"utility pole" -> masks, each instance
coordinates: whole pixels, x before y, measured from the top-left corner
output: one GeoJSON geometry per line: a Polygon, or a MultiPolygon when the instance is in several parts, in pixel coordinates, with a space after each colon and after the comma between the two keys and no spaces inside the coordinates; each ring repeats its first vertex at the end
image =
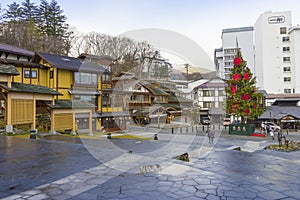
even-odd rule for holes
{"type": "Polygon", "coordinates": [[[189,65],[189,64],[184,64],[184,65],[186,69],[186,74],[188,77],[189,65]]]}

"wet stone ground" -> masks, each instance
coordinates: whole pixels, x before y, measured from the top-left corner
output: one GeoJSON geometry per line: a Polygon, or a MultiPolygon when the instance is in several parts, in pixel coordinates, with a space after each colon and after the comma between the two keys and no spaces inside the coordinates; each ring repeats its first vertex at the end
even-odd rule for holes
{"type": "MultiPolygon", "coordinates": [[[[61,141],[27,140],[10,137],[0,136],[0,198],[7,199],[112,199],[144,199],[155,199],[159,200],[180,199],[299,199],[300,195],[300,156],[299,152],[279,152],[262,148],[272,142],[269,138],[255,139],[249,142],[247,138],[220,137],[212,150],[207,155],[196,158],[192,158],[190,162],[185,162],[173,159],[158,157],[151,161],[153,165],[160,165],[154,171],[146,173],[133,173],[138,172],[132,160],[146,159],[149,157],[143,156],[135,152],[144,152],[148,149],[162,150],[163,146],[169,142],[164,141],[149,141],[115,140],[113,145],[118,145],[126,152],[132,148],[132,152],[124,154],[111,160],[109,165],[103,164],[92,156],[83,144],[61,141]],[[113,164],[117,164],[128,170],[116,170],[113,164]],[[229,148],[240,146],[242,151],[236,151],[229,148]]],[[[210,149],[206,136],[197,136],[189,149],[194,151],[198,145],[202,145],[202,149],[210,149]]],[[[118,156],[118,152],[116,153],[106,145],[109,140],[104,139],[92,142],[102,147],[100,152],[118,156]],[[108,148],[104,152],[103,148],[108,148]]],[[[180,147],[180,142],[174,145],[180,147]]]]}

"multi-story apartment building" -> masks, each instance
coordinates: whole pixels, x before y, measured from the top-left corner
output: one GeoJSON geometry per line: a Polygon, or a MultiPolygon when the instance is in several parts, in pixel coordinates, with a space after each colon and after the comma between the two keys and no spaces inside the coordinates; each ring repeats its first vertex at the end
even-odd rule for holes
{"type": "Polygon", "coordinates": [[[222,30],[222,48],[216,49],[215,52],[215,62],[216,70],[218,71],[221,78],[229,79],[229,76],[234,65],[233,62],[235,56],[237,52],[237,48],[241,49],[244,59],[247,60],[247,63],[250,69],[255,72],[254,63],[254,46],[253,39],[254,29],[251,25],[251,27],[231,28],[222,30]]]}
{"type": "Polygon", "coordinates": [[[294,72],[290,69],[294,68],[291,65],[291,52],[290,45],[295,41],[291,41],[290,36],[288,30],[292,26],[291,21],[291,11],[279,12],[274,12],[268,11],[260,15],[254,26],[255,32],[255,62],[256,70],[255,74],[257,77],[257,86],[265,90],[269,93],[295,93],[295,80],[292,79],[294,72]]]}
{"type": "MultiPolygon", "coordinates": [[[[288,33],[290,37],[290,48],[285,47],[285,50],[290,50],[291,59],[290,68],[289,67],[285,67],[283,71],[284,71],[285,74],[291,74],[291,78],[294,82],[295,85],[294,85],[295,93],[300,93],[300,55],[300,26],[294,26],[296,27],[291,27],[288,31],[288,33]]],[[[285,92],[286,93],[293,93],[294,91],[293,91],[289,88],[287,88],[285,92]]]]}
{"type": "Polygon", "coordinates": [[[230,58],[235,55],[235,48],[239,47],[242,51],[243,58],[247,61],[247,65],[257,78],[257,85],[260,89],[264,89],[269,93],[300,93],[299,67],[300,63],[298,56],[300,52],[299,42],[300,32],[298,26],[292,28],[291,11],[275,12],[267,11],[259,16],[253,27],[247,27],[228,29],[223,29],[222,34],[222,48],[216,49],[215,52],[215,65],[221,77],[228,79],[232,65],[230,58]],[[238,45],[235,44],[237,40],[238,45]]]}

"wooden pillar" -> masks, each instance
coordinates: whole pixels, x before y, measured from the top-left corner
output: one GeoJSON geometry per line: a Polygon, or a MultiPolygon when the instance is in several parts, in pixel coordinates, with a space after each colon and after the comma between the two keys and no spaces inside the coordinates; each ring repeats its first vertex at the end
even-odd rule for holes
{"type": "Polygon", "coordinates": [[[7,96],[6,107],[7,105],[6,109],[7,125],[11,125],[12,123],[12,107],[11,102],[12,104],[11,99],[11,94],[9,93],[7,93],[7,96]]]}
{"type": "Polygon", "coordinates": [[[75,115],[76,117],[74,110],[73,111],[72,115],[73,117],[73,121],[72,130],[72,134],[75,135],[76,135],[77,129],[77,124],[76,119],[75,115]]]}
{"type": "Polygon", "coordinates": [[[33,120],[32,118],[33,121],[32,122],[31,129],[35,129],[36,127],[36,96],[37,95],[33,94],[33,120]]]}
{"type": "Polygon", "coordinates": [[[92,135],[93,135],[93,132],[92,127],[93,129],[92,124],[92,113],[93,115],[92,108],[89,113],[89,134],[92,135]]]}

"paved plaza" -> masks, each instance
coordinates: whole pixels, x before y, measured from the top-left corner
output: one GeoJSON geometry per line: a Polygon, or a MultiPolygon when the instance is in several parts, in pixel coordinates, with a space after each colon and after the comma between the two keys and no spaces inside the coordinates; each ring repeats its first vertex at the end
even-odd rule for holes
{"type": "MultiPolygon", "coordinates": [[[[174,134],[167,131],[158,132],[154,129],[148,129],[129,133],[151,138],[157,133],[158,140],[107,139],[106,137],[91,140],[82,138],[80,142],[70,142],[55,140],[32,140],[0,135],[0,198],[5,200],[12,199],[110,199],[146,199],[166,200],[171,199],[300,199],[300,156],[298,151],[292,152],[282,152],[263,149],[270,144],[277,144],[269,137],[263,138],[239,136],[232,136],[224,131],[216,131],[216,136],[214,144],[209,144],[208,139],[203,133],[197,134],[178,133],[174,134]],[[174,157],[183,153],[189,153],[190,163],[174,159],[174,157]],[[241,151],[234,150],[238,147],[242,148],[241,151]]],[[[294,139],[300,138],[300,133],[290,132],[287,137],[294,139]]]]}

